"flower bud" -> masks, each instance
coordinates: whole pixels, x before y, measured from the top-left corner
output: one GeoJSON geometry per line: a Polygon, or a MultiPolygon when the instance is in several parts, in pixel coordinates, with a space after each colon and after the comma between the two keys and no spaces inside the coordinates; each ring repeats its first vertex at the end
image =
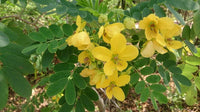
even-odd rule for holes
{"type": "Polygon", "coordinates": [[[106,14],[100,14],[99,19],[98,17],[98,22],[101,23],[107,22],[108,18],[106,14]]]}
{"type": "Polygon", "coordinates": [[[124,20],[124,25],[127,29],[131,29],[135,27],[135,19],[130,17],[126,17],[124,20]]]}

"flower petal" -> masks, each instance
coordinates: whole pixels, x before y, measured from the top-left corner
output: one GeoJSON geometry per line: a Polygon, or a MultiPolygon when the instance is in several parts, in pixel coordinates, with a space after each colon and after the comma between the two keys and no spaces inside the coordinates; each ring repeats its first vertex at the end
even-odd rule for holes
{"type": "Polygon", "coordinates": [[[116,69],[116,65],[111,61],[109,61],[105,63],[103,68],[104,70],[105,75],[110,76],[114,74],[112,73],[114,73],[116,69]]]}
{"type": "Polygon", "coordinates": [[[119,33],[126,28],[124,26],[122,23],[112,23],[114,24],[107,25],[105,28],[105,33],[110,37],[114,36],[114,35],[119,33]]]}
{"type": "Polygon", "coordinates": [[[126,47],[119,55],[119,59],[126,61],[130,61],[134,59],[138,56],[139,52],[137,48],[138,47],[136,47],[132,45],[126,45],[126,47]]]}
{"type": "Polygon", "coordinates": [[[122,71],[127,68],[128,64],[127,62],[122,60],[118,60],[116,63],[117,70],[122,71]]]}
{"type": "Polygon", "coordinates": [[[113,95],[112,88],[110,87],[109,86],[106,90],[106,94],[109,99],[111,99],[113,95]]]}
{"type": "MultiPolygon", "coordinates": [[[[167,29],[169,29],[173,28],[173,27],[175,23],[172,21],[174,20],[168,17],[161,17],[163,18],[159,18],[158,21],[158,26],[161,32],[167,29]]],[[[168,31],[168,33],[169,33],[169,32],[168,31]]],[[[171,33],[171,32],[170,31],[170,33],[171,33]]]]}
{"type": "Polygon", "coordinates": [[[114,35],[111,40],[110,42],[111,46],[111,50],[113,54],[118,54],[122,52],[126,47],[126,42],[127,42],[125,37],[123,37],[125,36],[120,33],[119,33],[115,35],[114,35]]]}
{"type": "Polygon", "coordinates": [[[154,29],[153,31],[149,28],[147,27],[145,30],[145,35],[147,40],[150,40],[157,37],[158,35],[159,34],[158,29],[154,29]]]}
{"type": "Polygon", "coordinates": [[[99,46],[100,47],[96,47],[92,49],[92,55],[97,59],[103,61],[108,61],[112,58],[112,54],[110,50],[105,47],[99,46]]]}
{"type": "Polygon", "coordinates": [[[180,41],[175,40],[173,40],[167,43],[167,47],[171,49],[179,49],[184,46],[183,45],[180,41]]]}
{"type": "Polygon", "coordinates": [[[154,39],[153,44],[153,46],[156,51],[162,54],[166,54],[164,53],[169,52],[167,50],[156,41],[154,39]]]}
{"type": "Polygon", "coordinates": [[[122,87],[120,86],[124,86],[129,83],[130,79],[130,75],[122,75],[120,76],[119,76],[116,82],[115,82],[117,86],[122,87]]]}
{"type": "Polygon", "coordinates": [[[147,43],[146,41],[144,48],[142,48],[141,53],[142,56],[145,57],[149,57],[153,56],[153,55],[155,51],[154,47],[153,46],[153,42],[152,41],[148,41],[147,43]]]}
{"type": "Polygon", "coordinates": [[[80,74],[82,77],[87,77],[93,75],[97,74],[96,73],[96,70],[86,68],[82,70],[80,74]]]}
{"type": "Polygon", "coordinates": [[[124,101],[125,97],[124,93],[122,89],[118,87],[114,87],[112,90],[112,93],[115,98],[120,101],[124,101]]]}
{"type": "Polygon", "coordinates": [[[163,46],[166,46],[165,38],[159,34],[156,38],[156,41],[163,46]]]}
{"type": "Polygon", "coordinates": [[[99,30],[98,35],[99,38],[103,35],[104,31],[104,26],[101,26],[99,30]]]}

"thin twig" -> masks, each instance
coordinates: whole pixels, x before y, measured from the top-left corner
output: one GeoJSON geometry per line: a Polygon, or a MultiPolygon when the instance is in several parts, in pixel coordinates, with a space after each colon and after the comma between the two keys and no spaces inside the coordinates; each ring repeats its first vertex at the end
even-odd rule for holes
{"type": "Polygon", "coordinates": [[[95,100],[95,102],[99,109],[99,112],[105,112],[106,108],[105,110],[105,105],[103,100],[97,91],[93,86],[92,88],[97,94],[99,98],[96,102],[95,100]]]}
{"type": "Polygon", "coordinates": [[[24,19],[23,19],[17,15],[12,15],[8,16],[0,17],[0,21],[4,20],[2,19],[10,18],[14,18],[19,20],[25,23],[35,27],[36,30],[38,30],[38,26],[35,24],[24,19]]]}

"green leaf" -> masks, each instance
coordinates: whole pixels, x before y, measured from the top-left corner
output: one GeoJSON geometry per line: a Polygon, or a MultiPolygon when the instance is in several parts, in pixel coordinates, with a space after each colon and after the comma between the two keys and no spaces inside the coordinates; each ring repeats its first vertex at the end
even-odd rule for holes
{"type": "Polygon", "coordinates": [[[44,67],[48,67],[52,61],[54,57],[54,53],[51,53],[47,50],[46,50],[42,57],[42,66],[44,67]]]}
{"type": "Polygon", "coordinates": [[[9,84],[16,93],[23,97],[26,97],[27,98],[31,96],[32,90],[31,85],[29,83],[24,77],[21,73],[13,69],[7,67],[3,67],[2,71],[3,71],[4,76],[7,80],[9,84]]]}
{"type": "Polygon", "coordinates": [[[156,109],[154,110],[158,110],[158,107],[156,102],[152,94],[151,95],[151,101],[153,105],[153,107],[156,109]]]}
{"type": "Polygon", "coordinates": [[[95,110],[93,102],[88,98],[89,97],[83,94],[80,96],[80,98],[81,102],[85,108],[89,111],[94,111],[95,110]]]}
{"type": "Polygon", "coordinates": [[[67,46],[67,42],[65,40],[67,39],[64,38],[60,40],[58,40],[58,43],[57,48],[60,50],[64,50],[67,46]]]}
{"type": "Polygon", "coordinates": [[[193,77],[193,73],[197,71],[198,69],[198,67],[193,65],[187,64],[182,64],[183,65],[180,65],[181,70],[182,68],[182,75],[186,76],[190,81],[193,77]]]}
{"type": "Polygon", "coordinates": [[[4,47],[8,45],[9,44],[9,40],[8,36],[4,33],[0,31],[0,47],[4,47]]]}
{"type": "Polygon", "coordinates": [[[170,56],[169,53],[164,53],[166,54],[158,54],[156,57],[157,60],[161,62],[167,61],[168,60],[170,56]]]}
{"type": "Polygon", "coordinates": [[[153,10],[151,10],[148,8],[144,8],[142,11],[142,17],[145,17],[154,12],[151,11],[153,10]]]}
{"type": "Polygon", "coordinates": [[[198,76],[199,77],[194,77],[195,85],[200,91],[200,77],[198,76]]]}
{"type": "Polygon", "coordinates": [[[68,47],[63,50],[57,50],[56,55],[57,53],[58,58],[63,62],[68,62],[69,58],[70,60],[70,56],[72,53],[70,48],[72,47],[68,47]]]}
{"type": "Polygon", "coordinates": [[[193,23],[194,21],[193,25],[193,29],[195,33],[198,37],[199,39],[200,37],[200,20],[199,22],[200,18],[200,11],[199,11],[195,13],[193,19],[193,23]]]}
{"type": "Polygon", "coordinates": [[[0,110],[1,110],[6,106],[8,98],[8,85],[5,79],[4,78],[2,71],[0,71],[0,92],[1,90],[0,95],[0,110]]]}
{"type": "Polygon", "coordinates": [[[55,53],[57,50],[58,43],[57,40],[54,40],[50,42],[48,48],[48,49],[50,53],[55,53]]]}
{"type": "Polygon", "coordinates": [[[144,65],[148,65],[150,61],[150,59],[148,58],[142,58],[144,59],[140,59],[135,62],[134,65],[135,66],[138,68],[144,66],[144,65]]]}
{"type": "Polygon", "coordinates": [[[73,105],[70,105],[66,103],[62,105],[62,106],[58,112],[71,112],[72,108],[73,110],[73,105]]]}
{"type": "Polygon", "coordinates": [[[165,92],[166,91],[166,87],[160,84],[152,84],[150,87],[150,89],[158,92],[165,92]]]}
{"type": "Polygon", "coordinates": [[[176,66],[176,62],[171,60],[166,60],[168,61],[164,61],[163,65],[167,68],[169,68],[171,66],[176,66]]]}
{"type": "Polygon", "coordinates": [[[33,32],[29,33],[29,36],[32,40],[40,42],[45,42],[46,41],[46,37],[45,36],[44,37],[42,33],[38,32],[33,32]]]}
{"type": "Polygon", "coordinates": [[[54,24],[52,25],[50,25],[49,28],[57,38],[65,37],[64,36],[64,34],[60,27],[54,24]]]}
{"type": "Polygon", "coordinates": [[[200,58],[195,56],[187,56],[186,59],[186,63],[193,65],[200,65],[200,58]]]}
{"type": "Polygon", "coordinates": [[[185,24],[184,20],[179,13],[174,10],[171,6],[166,3],[165,4],[166,6],[175,17],[179,20],[182,25],[186,25],[185,24]]]}
{"type": "Polygon", "coordinates": [[[152,93],[155,98],[162,104],[166,104],[168,101],[167,97],[161,93],[159,92],[153,91],[152,93]]]}
{"type": "Polygon", "coordinates": [[[38,83],[39,86],[44,86],[48,83],[49,79],[49,76],[45,76],[47,77],[43,77],[38,83]]]}
{"type": "Polygon", "coordinates": [[[75,112],[84,112],[85,110],[83,106],[83,105],[80,100],[78,100],[76,105],[75,112]]]}
{"type": "Polygon", "coordinates": [[[197,90],[195,86],[193,84],[192,86],[188,88],[188,91],[187,89],[185,96],[186,94],[185,98],[186,104],[191,106],[195,104],[196,102],[197,104],[197,96],[198,98],[197,94],[197,90]]]}
{"type": "Polygon", "coordinates": [[[143,67],[145,68],[141,69],[141,74],[144,75],[148,75],[154,73],[154,69],[151,67],[143,67]]]}
{"type": "Polygon", "coordinates": [[[179,84],[177,79],[173,76],[172,76],[174,83],[175,84],[178,91],[179,93],[183,92],[181,90],[180,84],[179,84]]]}
{"type": "Polygon", "coordinates": [[[40,44],[34,44],[36,45],[32,45],[27,47],[22,50],[22,53],[25,54],[30,52],[34,50],[40,46],[40,44]]]}
{"type": "Polygon", "coordinates": [[[63,31],[64,31],[65,35],[69,36],[73,34],[73,30],[72,26],[68,24],[64,24],[62,27],[63,31]]]}
{"type": "Polygon", "coordinates": [[[169,71],[175,74],[181,74],[182,72],[182,71],[179,67],[173,66],[171,66],[167,69],[169,69],[169,71]]]}
{"type": "Polygon", "coordinates": [[[135,84],[139,81],[139,77],[140,77],[138,73],[135,73],[131,74],[131,77],[130,82],[133,86],[135,84]]]}
{"type": "Polygon", "coordinates": [[[65,96],[62,96],[59,100],[58,104],[59,102],[59,105],[62,105],[66,103],[65,96]]]}
{"type": "Polygon", "coordinates": [[[197,53],[197,49],[195,47],[190,41],[186,40],[184,40],[185,43],[193,53],[197,53]]]}
{"type": "Polygon", "coordinates": [[[59,80],[58,80],[53,83],[50,84],[48,88],[46,93],[47,93],[48,96],[52,96],[56,95],[61,92],[64,88],[68,81],[67,78],[63,78],[59,80]]]}
{"type": "Polygon", "coordinates": [[[143,90],[145,87],[145,82],[143,81],[141,81],[138,83],[137,84],[135,87],[135,92],[138,94],[140,94],[143,90]]]}
{"type": "Polygon", "coordinates": [[[157,68],[156,61],[155,60],[151,60],[150,65],[151,69],[152,67],[154,71],[155,72],[157,68]]]}
{"type": "Polygon", "coordinates": [[[142,102],[148,101],[147,100],[150,95],[150,92],[148,88],[144,88],[141,93],[141,94],[140,98],[142,102]]]}
{"type": "Polygon", "coordinates": [[[147,82],[151,83],[155,83],[159,82],[161,78],[160,77],[159,75],[151,75],[147,77],[146,80],[147,82]]]}
{"type": "Polygon", "coordinates": [[[173,77],[177,79],[180,83],[187,86],[191,86],[192,85],[190,80],[185,76],[184,75],[180,75],[174,74],[173,77]]]}
{"type": "Polygon", "coordinates": [[[39,47],[36,49],[36,53],[39,54],[41,54],[45,52],[48,47],[48,44],[46,43],[41,43],[39,47]]]}
{"type": "Polygon", "coordinates": [[[160,17],[166,17],[165,11],[163,10],[164,9],[159,6],[160,5],[154,4],[153,7],[157,16],[160,17]]]}
{"type": "Polygon", "coordinates": [[[199,8],[199,4],[196,2],[192,0],[167,0],[167,3],[179,9],[188,10],[198,10],[199,8]]]}
{"type": "Polygon", "coordinates": [[[84,93],[92,100],[97,101],[99,98],[98,93],[97,95],[96,91],[91,88],[87,87],[88,88],[84,89],[84,93]]]}
{"type": "Polygon", "coordinates": [[[71,74],[71,71],[61,71],[57,72],[51,75],[49,79],[50,82],[53,83],[61,79],[66,78],[71,74]]]}
{"type": "Polygon", "coordinates": [[[6,67],[12,68],[25,75],[27,75],[33,73],[34,73],[34,69],[32,64],[25,58],[24,57],[15,55],[11,53],[7,53],[0,55],[0,56],[2,63],[3,61],[4,66],[8,66],[6,67]]]}
{"type": "Polygon", "coordinates": [[[190,26],[189,25],[185,25],[182,32],[182,37],[184,40],[188,40],[189,42],[190,38],[190,26]]]}
{"type": "Polygon", "coordinates": [[[56,13],[59,14],[65,14],[67,11],[67,7],[64,5],[57,5],[56,8],[56,13]]]}
{"type": "Polygon", "coordinates": [[[74,104],[76,99],[76,94],[75,85],[73,84],[73,80],[69,80],[66,87],[65,92],[65,98],[66,102],[70,105],[74,104]]]}
{"type": "Polygon", "coordinates": [[[74,76],[74,82],[77,87],[81,89],[87,88],[86,87],[87,85],[84,79],[83,80],[83,76],[82,78],[78,73],[75,73],[74,76]]]}
{"type": "Polygon", "coordinates": [[[43,34],[44,37],[45,35],[46,39],[50,40],[54,39],[54,36],[52,32],[50,32],[52,31],[45,27],[40,27],[39,30],[40,33],[43,34]]]}
{"type": "Polygon", "coordinates": [[[56,72],[63,71],[67,71],[65,70],[70,71],[75,67],[74,64],[75,63],[58,63],[60,64],[56,64],[54,68],[54,71],[56,72]]]}

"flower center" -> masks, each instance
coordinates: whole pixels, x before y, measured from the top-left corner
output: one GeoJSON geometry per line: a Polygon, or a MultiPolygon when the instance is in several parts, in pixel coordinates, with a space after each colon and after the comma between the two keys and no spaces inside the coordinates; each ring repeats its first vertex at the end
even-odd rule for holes
{"type": "Polygon", "coordinates": [[[150,30],[155,33],[157,33],[156,28],[156,26],[154,22],[150,23],[150,30]]]}
{"type": "Polygon", "coordinates": [[[89,57],[85,57],[84,59],[84,63],[87,64],[91,63],[90,62],[90,58],[89,57]]]}

